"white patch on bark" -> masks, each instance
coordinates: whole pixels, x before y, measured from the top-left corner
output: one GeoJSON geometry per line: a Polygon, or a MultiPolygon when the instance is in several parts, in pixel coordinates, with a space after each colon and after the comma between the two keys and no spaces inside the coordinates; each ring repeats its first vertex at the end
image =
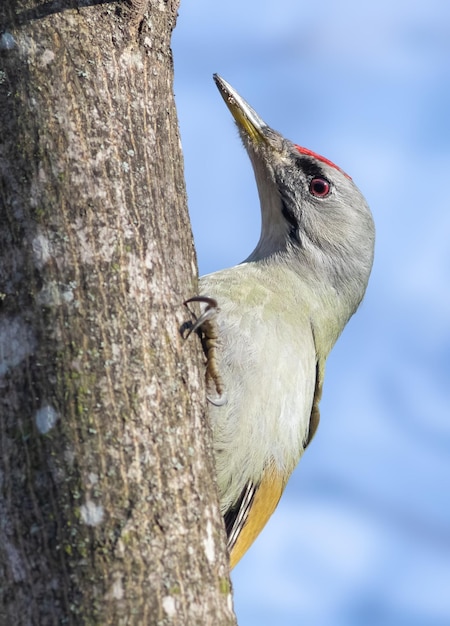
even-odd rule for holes
{"type": "Polygon", "coordinates": [[[70,304],[74,299],[73,287],[77,286],[73,284],[67,285],[62,284],[55,281],[48,281],[37,295],[37,300],[38,304],[49,307],[56,307],[65,304],[70,304]]]}
{"type": "Polygon", "coordinates": [[[209,518],[206,525],[206,537],[203,541],[206,556],[210,564],[213,564],[215,560],[215,546],[213,532],[213,527],[209,518]]]}
{"type": "Polygon", "coordinates": [[[144,264],[146,268],[147,269],[151,271],[153,270],[154,264],[154,259],[157,258],[157,252],[155,244],[153,242],[149,242],[147,246],[145,255],[144,264]]]}
{"type": "Polygon", "coordinates": [[[42,55],[41,56],[40,63],[41,67],[45,67],[55,59],[55,55],[53,51],[49,49],[45,49],[42,55]]]}
{"type": "Polygon", "coordinates": [[[123,599],[124,595],[124,590],[121,577],[119,573],[118,575],[115,576],[115,579],[111,587],[110,594],[111,597],[117,600],[119,600],[123,599]]]}
{"type": "Polygon", "coordinates": [[[16,367],[27,357],[33,353],[36,343],[35,338],[30,327],[22,321],[19,317],[13,318],[5,318],[0,318],[0,376],[4,376],[10,368],[16,367]]]}
{"type": "Polygon", "coordinates": [[[35,422],[38,429],[41,434],[46,434],[54,427],[56,423],[59,418],[57,411],[50,405],[45,405],[38,410],[35,415],[35,422]]]}
{"type": "Polygon", "coordinates": [[[71,467],[73,467],[75,462],[75,453],[73,449],[66,449],[63,454],[65,462],[71,467]]]}
{"type": "Polygon", "coordinates": [[[86,503],[80,506],[80,512],[81,518],[87,525],[92,526],[97,526],[103,521],[104,517],[104,510],[102,506],[96,504],[92,501],[88,500],[86,503]]]}
{"type": "Polygon", "coordinates": [[[98,482],[98,474],[94,473],[95,472],[90,472],[88,475],[88,480],[91,485],[96,485],[98,482]]]}
{"type": "Polygon", "coordinates": [[[16,46],[17,45],[16,41],[11,33],[10,33],[6,31],[0,36],[0,49],[5,50],[13,50],[16,46]]]}
{"type": "Polygon", "coordinates": [[[173,618],[176,614],[176,606],[175,599],[171,596],[166,596],[162,598],[162,606],[168,617],[173,618]]]}
{"type": "Polygon", "coordinates": [[[9,541],[9,539],[4,536],[2,539],[3,547],[12,576],[14,582],[19,583],[26,579],[26,571],[25,564],[23,561],[19,552],[13,543],[9,541]]]}
{"type": "Polygon", "coordinates": [[[35,265],[37,269],[41,270],[45,265],[51,258],[51,246],[50,242],[47,237],[46,238],[42,232],[38,232],[31,242],[32,251],[35,265]]]}
{"type": "Polygon", "coordinates": [[[143,71],[144,67],[142,58],[142,54],[134,52],[132,48],[127,47],[120,57],[120,61],[123,66],[132,68],[138,71],[143,71]]]}

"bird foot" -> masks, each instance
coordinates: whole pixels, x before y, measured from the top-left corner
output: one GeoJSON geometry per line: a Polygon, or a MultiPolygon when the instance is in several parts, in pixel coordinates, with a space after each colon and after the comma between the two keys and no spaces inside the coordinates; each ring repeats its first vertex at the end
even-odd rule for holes
{"type": "Polygon", "coordinates": [[[186,338],[193,332],[199,331],[200,336],[204,352],[207,360],[206,369],[206,380],[207,388],[209,389],[214,386],[217,397],[207,394],[207,400],[215,406],[222,406],[226,404],[227,400],[225,393],[223,381],[218,368],[217,357],[217,350],[220,342],[219,333],[216,317],[219,309],[217,301],[213,298],[204,296],[196,296],[185,301],[184,304],[188,309],[188,304],[192,302],[197,302],[206,304],[206,306],[201,314],[195,320],[188,332],[186,338]]]}

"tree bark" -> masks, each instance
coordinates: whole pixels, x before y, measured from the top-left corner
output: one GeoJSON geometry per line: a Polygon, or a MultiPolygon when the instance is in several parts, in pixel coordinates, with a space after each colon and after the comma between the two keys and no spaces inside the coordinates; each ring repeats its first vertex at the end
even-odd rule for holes
{"type": "Polygon", "coordinates": [[[177,0],[133,0],[132,4],[83,0],[1,0],[0,13],[0,363],[0,625],[83,624],[234,624],[222,521],[218,509],[208,424],[205,418],[203,358],[196,340],[184,341],[179,329],[188,317],[181,302],[197,292],[196,263],[187,212],[182,160],[172,88],[170,39],[178,7],[177,0]]]}

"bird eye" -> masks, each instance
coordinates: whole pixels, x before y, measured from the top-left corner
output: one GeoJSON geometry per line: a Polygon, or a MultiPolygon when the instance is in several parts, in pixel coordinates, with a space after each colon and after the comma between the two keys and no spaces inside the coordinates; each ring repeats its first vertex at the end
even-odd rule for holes
{"type": "Polygon", "coordinates": [[[325,197],[329,194],[330,190],[330,183],[326,179],[322,178],[313,178],[310,183],[309,188],[310,193],[314,196],[321,198],[325,197]]]}

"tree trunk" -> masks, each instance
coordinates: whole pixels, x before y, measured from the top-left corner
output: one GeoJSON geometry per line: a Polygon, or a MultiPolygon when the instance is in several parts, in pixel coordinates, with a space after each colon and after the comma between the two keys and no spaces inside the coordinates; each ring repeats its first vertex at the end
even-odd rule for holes
{"type": "Polygon", "coordinates": [[[172,0],[138,0],[100,4],[95,0],[0,0],[0,144],[0,625],[96,624],[234,624],[222,525],[218,509],[208,425],[205,415],[203,362],[198,342],[181,338],[180,327],[188,317],[181,302],[197,292],[196,264],[186,206],[181,153],[173,97],[170,40],[179,2],[172,0]]]}

